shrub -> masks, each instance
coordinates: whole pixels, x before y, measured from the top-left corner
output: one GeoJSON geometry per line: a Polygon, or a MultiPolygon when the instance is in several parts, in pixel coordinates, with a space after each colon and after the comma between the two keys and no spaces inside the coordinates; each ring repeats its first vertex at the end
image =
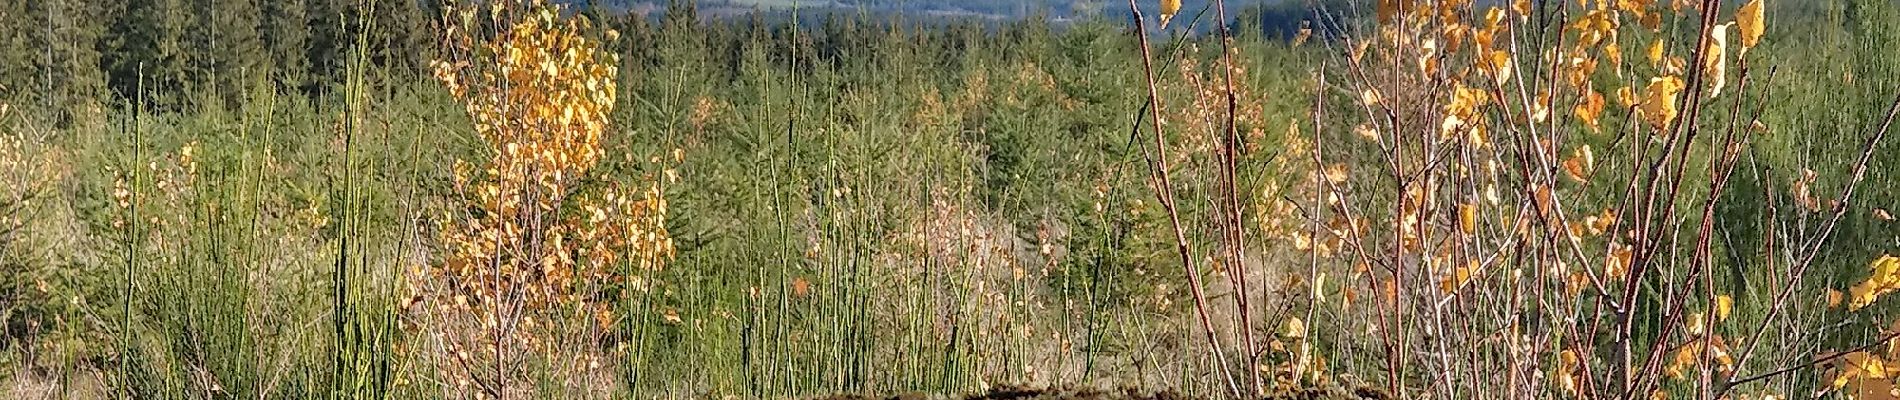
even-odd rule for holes
{"type": "MultiPolygon", "coordinates": [[[[498,31],[487,35],[470,31],[474,25],[453,25],[449,32],[451,60],[434,63],[436,76],[464,106],[492,157],[479,165],[457,162],[454,175],[455,192],[464,206],[441,217],[442,260],[427,272],[421,290],[430,302],[425,327],[441,344],[436,364],[448,373],[447,391],[503,396],[523,391],[538,377],[563,388],[597,389],[590,375],[603,371],[604,357],[593,351],[616,322],[610,289],[642,290],[642,272],[659,270],[674,251],[665,227],[666,204],[657,179],[637,186],[621,186],[591,172],[606,154],[602,146],[615,100],[617,56],[600,53],[598,42],[583,35],[592,28],[584,18],[562,18],[558,7],[535,2],[501,2],[484,11],[498,31]],[[534,376],[521,364],[538,354],[550,376],[534,376]]],[[[478,10],[468,9],[449,14],[473,21],[478,10]]]]}
{"type": "MultiPolygon", "coordinates": [[[[1762,0],[1751,0],[1732,12],[1719,2],[1595,1],[1482,6],[1460,1],[1380,0],[1372,26],[1329,26],[1359,34],[1345,41],[1322,82],[1335,78],[1346,99],[1324,91],[1314,116],[1334,128],[1313,133],[1316,146],[1308,155],[1322,189],[1301,207],[1314,212],[1310,233],[1330,251],[1316,269],[1314,311],[1327,314],[1322,339],[1372,354],[1337,364],[1383,376],[1383,389],[1401,397],[1487,398],[1697,396],[1710,399],[1761,393],[1755,383],[1838,357],[1821,354],[1814,359],[1763,350],[1822,347],[1813,336],[1765,335],[1763,331],[1818,329],[1790,315],[1799,303],[1811,305],[1816,284],[1803,282],[1845,213],[1888,127],[1868,131],[1845,173],[1850,176],[1838,193],[1822,193],[1810,171],[1778,190],[1774,171],[1743,166],[1757,139],[1773,133],[1761,120],[1762,110],[1775,102],[1755,74],[1756,48],[1763,35],[1762,0]],[[1715,210],[1738,196],[1768,198],[1766,221],[1720,221],[1715,210]],[[1774,283],[1745,303],[1739,279],[1745,265],[1774,283]],[[1756,243],[1726,241],[1724,226],[1761,224],[1767,230],[1756,243]],[[1736,193],[1732,179],[1767,182],[1761,193],[1736,193]]],[[[1854,288],[1852,303],[1859,306],[1881,293],[1895,264],[1882,261],[1870,282],[1854,288]]],[[[1850,363],[1880,358],[1863,354],[1850,363]]]]}

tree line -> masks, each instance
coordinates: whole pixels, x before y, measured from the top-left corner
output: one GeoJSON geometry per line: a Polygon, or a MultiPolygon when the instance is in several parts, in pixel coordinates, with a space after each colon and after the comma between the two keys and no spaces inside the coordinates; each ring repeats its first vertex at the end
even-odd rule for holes
{"type": "Polygon", "coordinates": [[[141,99],[148,104],[163,107],[205,102],[238,103],[246,91],[264,87],[315,92],[337,78],[352,46],[363,40],[373,63],[396,70],[417,71],[423,66],[440,0],[403,0],[366,3],[361,0],[142,0],[123,2],[88,0],[0,1],[0,99],[25,106],[38,106],[67,113],[106,108],[125,99],[141,99]]]}
{"type": "MultiPolygon", "coordinates": [[[[135,102],[158,109],[239,104],[249,91],[265,89],[316,95],[337,82],[359,41],[373,67],[390,80],[421,75],[432,55],[440,11],[457,0],[144,0],[122,2],[91,0],[0,1],[0,102],[51,111],[55,120],[69,120],[73,113],[99,112],[135,102]]],[[[665,11],[651,17],[593,3],[572,4],[576,12],[587,13],[602,26],[631,34],[630,40],[617,44],[624,56],[647,61],[659,56],[638,50],[659,39],[658,29],[670,25],[690,25],[670,40],[741,41],[765,31],[782,31],[790,18],[763,12],[702,26],[696,1],[666,0],[665,11]]],[[[801,14],[802,24],[824,39],[815,54],[840,58],[844,49],[863,40],[881,24],[832,13],[801,14]]],[[[957,32],[949,36],[975,37],[1018,22],[950,18],[951,22],[933,22],[957,32]]]]}

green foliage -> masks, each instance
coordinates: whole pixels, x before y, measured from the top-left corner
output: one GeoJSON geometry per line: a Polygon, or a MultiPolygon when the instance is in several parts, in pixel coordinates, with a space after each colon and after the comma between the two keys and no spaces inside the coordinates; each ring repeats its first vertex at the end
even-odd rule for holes
{"type": "Polygon", "coordinates": [[[307,6],[308,0],[279,0],[262,2],[262,29],[260,35],[267,48],[265,52],[268,70],[276,74],[277,86],[287,89],[300,89],[309,84],[312,72],[305,51],[311,34],[308,28],[310,21],[307,6]]]}
{"type": "MultiPolygon", "coordinates": [[[[1210,391],[1209,365],[1184,344],[1187,302],[1167,220],[1155,204],[1140,141],[1130,140],[1146,94],[1139,57],[1117,2],[1105,2],[1097,15],[1057,26],[1043,20],[931,22],[847,14],[718,18],[713,4],[675,1],[662,17],[595,11],[601,36],[622,59],[619,97],[603,177],[679,175],[667,189],[679,259],[619,300],[612,336],[598,346],[616,351],[608,388],[619,394],[783,397],[833,392],[966,391],[1009,381],[1114,382],[1210,391]],[[654,167],[679,151],[675,172],[654,167]]],[[[46,123],[74,164],[56,196],[72,216],[71,224],[35,225],[36,235],[77,237],[69,259],[0,259],[0,299],[35,308],[23,314],[50,326],[41,342],[65,334],[86,345],[69,364],[104,370],[109,385],[135,397],[425,397],[437,394],[433,373],[412,365],[414,311],[403,286],[410,270],[437,260],[433,218],[452,211],[451,160],[481,158],[467,115],[439,87],[410,84],[432,54],[435,2],[328,0],[239,1],[153,0],[117,3],[0,1],[0,101],[61,116],[88,102],[113,106],[97,125],[46,123]],[[118,207],[115,182],[152,201],[166,197],[153,166],[174,163],[185,145],[195,146],[201,175],[172,206],[118,207]],[[51,277],[57,295],[32,295],[27,277],[51,277]],[[149,224],[154,216],[178,220],[167,231],[149,224]]],[[[1825,173],[1819,187],[1835,191],[1856,141],[1838,140],[1878,122],[1872,113],[1896,90],[1895,7],[1884,2],[1779,2],[1765,55],[1804,50],[1804,57],[1775,58],[1774,93],[1758,175],[1741,176],[1719,212],[1737,249],[1761,241],[1767,188],[1785,207],[1788,180],[1806,166],[1825,173]]],[[[1242,159],[1243,196],[1305,178],[1275,164],[1289,124],[1309,130],[1313,74],[1324,47],[1286,43],[1310,9],[1267,5],[1240,13],[1242,82],[1262,116],[1239,127],[1256,150],[1242,159]]],[[[1896,227],[1856,215],[1842,226],[1839,264],[1860,267],[1869,255],[1891,250],[1896,227]]],[[[1216,70],[1219,42],[1195,35],[1159,43],[1161,74],[1180,81],[1179,65],[1216,70]]],[[[1281,286],[1302,285],[1304,257],[1284,256],[1285,243],[1252,237],[1249,253],[1274,270],[1281,286]]],[[[1211,199],[1217,184],[1205,154],[1176,166],[1182,199],[1211,199]]],[[[1876,162],[1864,195],[1868,205],[1895,209],[1895,163],[1876,162]]],[[[1195,108],[1184,82],[1170,82],[1165,113],[1195,108]]],[[[1192,225],[1192,243],[1209,255],[1214,234],[1192,225]]],[[[1187,140],[1189,118],[1170,117],[1169,134],[1187,140]]],[[[1199,200],[1182,203],[1189,215],[1212,215],[1211,205],[1199,200]]],[[[1766,280],[1738,267],[1729,284],[1766,280]]],[[[1876,159],[1897,159],[1900,146],[1887,146],[1876,159]]],[[[1742,304],[1766,290],[1737,290],[1742,304]]],[[[1014,1],[964,7],[1017,8],[1014,1]]]]}
{"type": "Polygon", "coordinates": [[[102,45],[112,57],[107,58],[102,64],[110,74],[110,85],[116,94],[125,98],[151,99],[153,104],[171,104],[184,94],[189,77],[187,67],[188,49],[186,45],[185,33],[188,28],[186,0],[155,0],[146,2],[127,2],[121,7],[106,41],[102,45]]]}

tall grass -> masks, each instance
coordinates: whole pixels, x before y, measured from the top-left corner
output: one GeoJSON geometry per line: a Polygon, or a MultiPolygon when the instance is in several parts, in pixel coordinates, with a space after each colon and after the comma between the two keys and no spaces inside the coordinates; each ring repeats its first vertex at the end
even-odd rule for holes
{"type": "MultiPolygon", "coordinates": [[[[1871,154],[1853,205],[1891,204],[1890,149],[1829,132],[1872,125],[1892,77],[1876,43],[1881,30],[1844,27],[1812,39],[1828,60],[1774,56],[1797,44],[1769,41],[1748,62],[1780,65],[1771,81],[1760,64],[1728,70],[1735,80],[1692,128],[1704,134],[1664,151],[1653,142],[1587,133],[1565,105],[1553,107],[1553,123],[1512,124],[1520,103],[1493,105],[1491,147],[1475,150],[1399,134],[1441,113],[1447,93],[1406,85],[1407,46],[1378,42],[1358,61],[1356,44],[1378,40],[1376,16],[1316,8],[1311,39],[1302,45],[1213,24],[1239,4],[1214,3],[1184,13],[1185,30],[1153,33],[1131,21],[1096,18],[1053,29],[1041,21],[925,25],[846,15],[776,22],[706,22],[678,13],[659,20],[603,18],[576,32],[623,56],[597,162],[570,186],[576,200],[652,182],[676,256],[654,269],[627,257],[602,266],[598,279],[574,285],[575,302],[537,314],[456,304],[453,231],[489,216],[454,166],[461,159],[477,173],[506,150],[476,129],[485,111],[440,84],[379,69],[375,42],[358,41],[341,84],[311,98],[260,88],[239,107],[152,113],[130,98],[108,128],[73,127],[46,146],[74,154],[45,211],[27,214],[22,236],[77,236],[76,255],[50,261],[81,272],[51,280],[49,293],[30,314],[49,332],[22,338],[20,348],[62,349],[61,358],[0,364],[79,384],[95,373],[114,395],[134,398],[803,397],[833,394],[970,393],[1017,384],[1171,389],[1198,399],[1377,388],[1401,397],[1557,396],[1560,375],[1609,398],[1656,386],[1679,393],[1762,392],[1763,387],[1703,385],[1699,382],[1774,383],[1781,394],[1808,387],[1792,373],[1748,381],[1815,356],[1797,345],[1847,350],[1864,344],[1889,309],[1879,305],[1853,313],[1820,304],[1826,289],[1864,280],[1866,262],[1889,246],[1892,230],[1856,205],[1842,215],[1793,210],[1787,193],[1803,167],[1820,171],[1810,192],[1840,193],[1863,154],[1871,154]],[[1683,165],[1682,194],[1639,203],[1657,217],[1618,214],[1617,222],[1714,221],[1710,227],[1653,227],[1683,242],[1653,241],[1644,276],[1605,286],[1602,306],[1559,295],[1570,281],[1518,279],[1509,271],[1603,265],[1604,235],[1565,246],[1566,221],[1598,215],[1658,157],[1683,165]],[[1742,374],[1726,376],[1698,354],[1680,382],[1660,373],[1691,338],[1682,332],[1693,311],[1728,340],[1742,374]],[[1407,231],[1523,257],[1457,253],[1483,267],[1462,279],[1403,246],[1407,231]],[[1462,236],[1455,205],[1485,198],[1467,190],[1483,158],[1431,159],[1442,151],[1500,159],[1500,196],[1462,236]],[[550,349],[522,345],[463,374],[454,340],[472,337],[557,343],[550,349]],[[1857,105],[1810,118],[1807,93],[1837,86],[1837,68],[1855,72],[1857,105]],[[1756,250],[1762,240],[1809,236],[1832,223],[1834,238],[1807,242],[1805,270],[1756,250]],[[482,316],[525,322],[529,315],[569,335],[482,336],[482,316]],[[1561,169],[1587,143],[1605,176],[1583,189],[1561,169]],[[1570,316],[1599,316],[1631,345],[1628,351],[1573,330],[1570,316]],[[1722,158],[1728,131],[1758,116],[1771,133],[1736,130],[1747,150],[1739,160],[1722,158]],[[1511,327],[1533,329],[1541,340],[1519,357],[1497,331],[1511,327]],[[1562,216],[1539,218],[1537,182],[1554,184],[1562,216]],[[1432,187],[1432,213],[1404,204],[1407,187],[1432,187]],[[1712,290],[1732,296],[1732,315],[1711,325],[1712,290]],[[1534,163],[1537,139],[1558,138],[1549,165],[1534,163]],[[1515,216],[1542,234],[1519,240],[1505,219],[1515,216]],[[1411,212],[1429,228],[1386,226],[1411,212]],[[1748,327],[1815,334],[1743,335],[1748,327]],[[1585,361],[1562,370],[1564,350],[1585,361]],[[1386,100],[1365,105],[1368,87],[1386,100]]],[[[1704,17],[1685,16],[1666,34],[1625,27],[1629,45],[1668,40],[1670,54],[1687,57],[1704,17]]],[[[1511,83],[1483,86],[1497,99],[1522,100],[1515,84],[1554,88],[1528,54],[1511,83]]],[[[1643,125],[1610,101],[1603,128],[1643,125]]],[[[443,61],[493,62],[491,53],[439,53],[443,61]]],[[[582,215],[584,204],[547,209],[544,217],[582,215]]],[[[506,24],[486,23],[473,31],[477,40],[500,34],[506,24]]],[[[1851,15],[1877,26],[1881,9],[1861,8],[1851,15]]],[[[1524,30],[1522,45],[1560,36],[1524,30]]]]}
{"type": "MultiPolygon", "coordinates": [[[[365,188],[378,182],[366,178],[390,169],[386,159],[366,159],[359,148],[369,143],[389,150],[392,137],[386,129],[381,135],[371,135],[364,125],[384,117],[371,108],[369,79],[371,47],[366,36],[357,36],[342,88],[343,105],[336,128],[342,137],[341,160],[327,185],[331,189],[332,214],[337,219],[334,262],[330,275],[331,290],[329,359],[327,376],[312,377],[323,383],[321,396],[336,398],[364,398],[385,397],[392,393],[403,369],[398,343],[405,339],[397,321],[402,311],[397,302],[404,290],[399,271],[413,258],[410,246],[417,234],[413,224],[373,224],[374,208],[397,201],[385,196],[396,195],[396,190],[371,191],[365,188]],[[394,248],[371,247],[378,238],[394,248]],[[394,230],[395,235],[376,231],[394,230]]],[[[374,18],[375,0],[361,5],[373,11],[364,13],[364,18],[374,18]]],[[[400,210],[396,216],[414,215],[414,210],[400,210]]],[[[412,190],[406,200],[405,204],[415,204],[412,190]]],[[[375,26],[373,21],[360,21],[359,26],[375,26]]],[[[384,185],[397,177],[385,177],[384,185]]]]}

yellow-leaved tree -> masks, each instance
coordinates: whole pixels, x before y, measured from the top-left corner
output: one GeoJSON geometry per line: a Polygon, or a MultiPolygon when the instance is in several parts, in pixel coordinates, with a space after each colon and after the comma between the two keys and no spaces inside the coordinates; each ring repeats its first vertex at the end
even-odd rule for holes
{"type": "Polygon", "coordinates": [[[491,158],[475,162],[458,161],[454,170],[454,206],[440,216],[441,258],[417,275],[425,304],[421,326],[427,331],[433,364],[443,375],[442,390],[457,396],[515,397],[533,387],[546,391],[550,380],[571,397],[591,397],[610,385],[595,381],[612,358],[600,346],[617,324],[614,297],[646,288],[642,274],[660,269],[675,252],[664,223],[667,207],[659,178],[647,177],[637,184],[619,184],[593,171],[606,155],[604,145],[616,96],[617,56],[604,53],[585,18],[564,16],[557,6],[531,0],[492,2],[474,9],[450,10],[445,19],[448,58],[433,63],[434,76],[463,104],[491,158]],[[530,364],[553,368],[524,368],[530,364]]]}
{"type": "MultiPolygon", "coordinates": [[[[1864,348],[1806,354],[1786,349],[1828,348],[1812,338],[1763,334],[1799,326],[1812,315],[1790,311],[1818,296],[1798,296],[1831,235],[1847,210],[1888,127],[1866,131],[1839,194],[1818,193],[1811,170],[1782,187],[1780,178],[1739,166],[1760,137],[1770,134],[1761,110],[1774,104],[1751,68],[1765,32],[1764,0],[1748,0],[1736,8],[1717,0],[1608,0],[1480,2],[1465,0],[1378,0],[1373,24],[1326,26],[1323,31],[1339,31],[1333,60],[1321,70],[1310,161],[1315,189],[1301,206],[1309,220],[1294,248],[1313,252],[1316,299],[1336,299],[1336,304],[1315,304],[1338,317],[1306,320],[1322,343],[1363,343],[1378,356],[1336,361],[1334,370],[1372,373],[1363,384],[1398,398],[1758,398],[1790,394],[1800,371],[1832,365],[1821,389],[1865,399],[1895,399],[1895,331],[1883,332],[1864,348]],[[1762,221],[1719,220],[1717,210],[1727,196],[1793,200],[1800,207],[1770,208],[1762,221]],[[1723,227],[1759,222],[1770,227],[1759,242],[1728,242],[1723,227]],[[1731,193],[1733,178],[1770,181],[1768,192],[1731,193]],[[1742,274],[1768,277],[1768,288],[1738,282],[1742,274]]],[[[1864,281],[1833,297],[1852,311],[1900,288],[1900,259],[1881,258],[1864,281]]],[[[1900,101],[1886,111],[1890,122],[1900,101]]]]}

